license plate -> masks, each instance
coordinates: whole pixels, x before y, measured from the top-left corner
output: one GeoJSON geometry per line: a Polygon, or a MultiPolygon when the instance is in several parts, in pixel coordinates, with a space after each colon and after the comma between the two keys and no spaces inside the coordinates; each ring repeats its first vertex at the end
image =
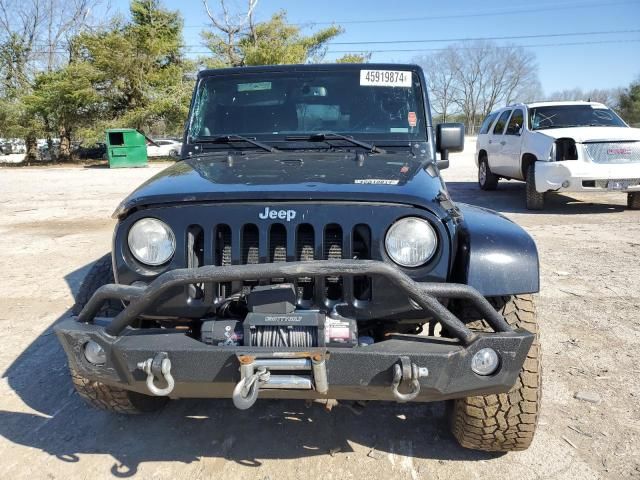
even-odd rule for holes
{"type": "Polygon", "coordinates": [[[614,181],[609,181],[607,185],[608,190],[615,191],[619,191],[628,189],[632,182],[628,180],[612,180],[614,181]]]}

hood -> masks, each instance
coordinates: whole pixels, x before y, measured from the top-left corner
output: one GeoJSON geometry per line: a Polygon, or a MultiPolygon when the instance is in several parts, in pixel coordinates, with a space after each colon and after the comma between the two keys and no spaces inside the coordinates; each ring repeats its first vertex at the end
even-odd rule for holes
{"type": "Polygon", "coordinates": [[[640,141],[640,129],[636,128],[610,126],[612,127],[577,127],[537,130],[537,133],[556,139],[561,138],[573,138],[577,143],[592,142],[615,141],[640,141]]]}
{"type": "Polygon", "coordinates": [[[417,157],[408,152],[402,152],[357,156],[350,152],[282,152],[272,153],[252,152],[245,154],[214,153],[184,160],[169,167],[145,182],[125,199],[114,213],[114,217],[122,217],[133,209],[152,205],[185,202],[228,201],[319,201],[326,200],[349,201],[369,201],[399,203],[427,207],[431,205],[440,191],[446,191],[445,185],[433,168],[424,169],[424,157],[417,157]]]}

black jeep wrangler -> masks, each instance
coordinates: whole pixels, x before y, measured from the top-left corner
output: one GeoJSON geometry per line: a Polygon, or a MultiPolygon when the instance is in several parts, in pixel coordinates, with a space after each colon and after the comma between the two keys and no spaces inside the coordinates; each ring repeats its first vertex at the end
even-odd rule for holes
{"type": "Polygon", "coordinates": [[[125,414],[157,410],[170,398],[199,397],[230,398],[239,409],[248,409],[260,398],[289,398],[322,401],[452,401],[452,432],[464,447],[495,451],[523,450],[531,444],[539,412],[541,371],[537,321],[532,295],[539,287],[538,257],[534,241],[517,225],[493,211],[452,202],[439,170],[448,166],[448,153],[463,149],[464,129],[459,123],[433,126],[423,72],[418,66],[382,64],[253,67],[204,71],[199,73],[183,143],[182,160],[145,183],[118,206],[112,253],[96,262],[80,289],[73,315],[55,328],[68,357],[72,378],[79,393],[92,405],[125,414]]]}

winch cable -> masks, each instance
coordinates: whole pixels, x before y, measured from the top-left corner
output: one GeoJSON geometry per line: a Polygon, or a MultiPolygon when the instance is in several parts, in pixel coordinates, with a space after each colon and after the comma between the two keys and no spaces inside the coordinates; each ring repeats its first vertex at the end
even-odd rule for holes
{"type": "Polygon", "coordinates": [[[318,345],[318,340],[317,329],[306,327],[280,327],[275,326],[271,327],[261,327],[251,331],[251,346],[276,347],[312,347],[318,345]]]}

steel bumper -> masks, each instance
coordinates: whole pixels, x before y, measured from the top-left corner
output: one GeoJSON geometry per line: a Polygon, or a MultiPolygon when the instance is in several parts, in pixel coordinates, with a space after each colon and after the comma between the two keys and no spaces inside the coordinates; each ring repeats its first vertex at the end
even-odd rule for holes
{"type": "Polygon", "coordinates": [[[431,401],[508,391],[514,385],[533,340],[533,334],[522,329],[513,330],[479,293],[466,285],[416,282],[394,267],[382,262],[341,260],[251,265],[175,270],[163,274],[146,287],[107,285],[97,291],[78,317],[68,317],[54,328],[65,350],[71,367],[88,378],[149,395],[147,376],[139,366],[160,353],[169,358],[175,386],[170,393],[170,397],[230,397],[241,378],[241,363],[262,359],[314,358],[324,360],[328,387],[327,391],[286,389],[261,390],[260,398],[327,398],[361,400],[398,400],[391,389],[398,363],[408,362],[420,370],[418,401],[431,401]],[[190,337],[180,330],[166,329],[134,329],[129,326],[138,315],[160,298],[166,289],[181,285],[206,281],[230,281],[240,278],[266,278],[297,277],[307,275],[383,275],[392,279],[408,296],[440,322],[456,339],[410,335],[393,335],[387,340],[366,346],[349,348],[288,349],[284,352],[264,347],[210,346],[190,337]],[[437,299],[465,299],[473,304],[493,328],[493,333],[472,332],[437,299]],[[482,348],[492,348],[499,355],[500,365],[494,375],[478,376],[471,369],[471,357],[482,348]],[[124,299],[130,304],[114,319],[94,318],[102,303],[111,298],[124,299]],[[90,364],[85,357],[84,348],[89,340],[98,343],[106,353],[106,362],[101,365],[90,364]]]}
{"type": "Polygon", "coordinates": [[[94,324],[82,324],[70,317],[56,326],[56,333],[64,348],[71,367],[88,378],[149,395],[145,381],[146,375],[137,365],[159,352],[166,352],[171,361],[175,387],[169,396],[188,398],[230,398],[235,385],[240,380],[239,357],[286,358],[320,355],[326,359],[328,390],[325,395],[313,390],[267,390],[260,393],[260,398],[329,398],[359,400],[395,400],[391,388],[395,365],[401,357],[407,357],[419,367],[428,369],[429,374],[419,379],[421,390],[416,401],[432,401],[473,395],[506,392],[514,385],[533,339],[532,334],[523,330],[478,335],[471,345],[464,347],[457,341],[431,337],[399,336],[368,346],[349,349],[321,349],[276,351],[272,349],[252,347],[216,347],[204,344],[180,332],[160,330],[131,331],[117,338],[106,336],[99,320],[94,324]],[[501,360],[500,368],[494,375],[483,377],[472,372],[470,366],[471,356],[480,349],[486,347],[494,348],[501,360]],[[84,345],[90,340],[99,343],[107,352],[107,362],[101,366],[92,365],[84,357],[84,345]]]}

